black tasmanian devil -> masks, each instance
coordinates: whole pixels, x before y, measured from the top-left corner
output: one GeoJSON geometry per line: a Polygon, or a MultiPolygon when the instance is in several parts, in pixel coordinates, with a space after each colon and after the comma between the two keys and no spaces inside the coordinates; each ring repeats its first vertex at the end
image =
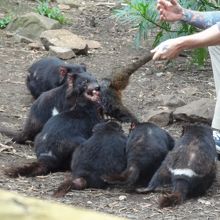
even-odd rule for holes
{"type": "Polygon", "coordinates": [[[44,92],[57,87],[64,83],[65,81],[67,69],[70,71],[68,72],[77,73],[86,72],[86,68],[84,64],[68,64],[56,57],[44,57],[46,58],[42,58],[31,65],[28,70],[29,74],[27,75],[26,82],[27,87],[32,95],[35,99],[41,95],[44,92]]]}
{"type": "Polygon", "coordinates": [[[37,161],[24,166],[18,167],[13,167],[5,171],[5,174],[11,177],[23,176],[27,176],[45,175],[51,172],[66,170],[70,169],[70,165],[72,154],[76,148],[86,140],[92,135],[92,129],[96,124],[100,122],[100,119],[97,108],[97,101],[100,99],[99,94],[98,83],[94,80],[93,82],[86,86],[92,94],[88,95],[90,94],[84,92],[81,95],[71,94],[76,92],[75,90],[69,91],[69,97],[76,96],[76,100],[75,105],[73,110],[63,112],[49,119],[44,126],[42,130],[36,137],[34,143],[37,161]]]}
{"type": "Polygon", "coordinates": [[[96,99],[96,92],[100,93],[99,92],[100,88],[95,78],[91,74],[87,72],[77,73],[72,73],[68,67],[65,67],[67,72],[67,79],[64,84],[58,87],[43,93],[38,98],[32,105],[23,128],[20,132],[15,132],[5,128],[0,128],[0,133],[4,134],[12,138],[12,141],[22,144],[29,140],[34,140],[35,137],[41,130],[50,117],[54,116],[61,112],[70,110],[74,108],[76,104],[77,99],[81,96],[87,97],[87,100],[91,100],[95,97],[96,99]]]}
{"type": "Polygon", "coordinates": [[[121,126],[115,122],[111,121],[109,122],[103,122],[96,125],[93,130],[93,135],[86,141],[82,145],[77,148],[73,154],[71,165],[71,170],[72,176],[61,184],[59,188],[55,191],[54,196],[58,197],[63,196],[72,189],[82,190],[89,187],[94,188],[103,188],[107,186],[107,183],[102,180],[101,176],[105,175],[109,175],[114,173],[118,173],[125,169],[126,165],[125,149],[126,143],[126,137],[123,133],[121,126]]]}
{"type": "Polygon", "coordinates": [[[217,155],[215,145],[212,134],[212,130],[210,127],[202,125],[189,125],[184,128],[182,137],[179,140],[172,151],[168,153],[168,154],[164,161],[152,178],[147,188],[137,190],[140,192],[147,192],[152,191],[159,187],[163,186],[165,184],[171,184],[172,188],[172,192],[164,196],[160,200],[160,207],[173,206],[181,203],[188,197],[203,195],[206,191],[212,184],[215,178],[216,172],[216,161],[217,155]]]}
{"type": "Polygon", "coordinates": [[[101,105],[102,103],[104,113],[122,122],[130,122],[135,124],[138,123],[138,119],[123,105],[122,98],[122,91],[126,88],[129,83],[129,80],[132,74],[139,68],[143,65],[148,62],[152,59],[152,53],[148,51],[146,51],[143,56],[138,59],[135,61],[125,65],[125,66],[120,67],[116,67],[114,68],[109,76],[104,76],[101,81],[100,83],[101,91],[101,105]]]}
{"type": "Polygon", "coordinates": [[[164,130],[154,124],[149,122],[137,124],[131,131],[128,138],[126,147],[127,167],[122,173],[118,174],[116,173],[111,176],[103,176],[103,179],[107,182],[113,184],[123,184],[130,187],[138,186],[147,184],[155,172],[161,164],[170,149],[171,150],[174,146],[174,141],[172,137],[164,130]]]}

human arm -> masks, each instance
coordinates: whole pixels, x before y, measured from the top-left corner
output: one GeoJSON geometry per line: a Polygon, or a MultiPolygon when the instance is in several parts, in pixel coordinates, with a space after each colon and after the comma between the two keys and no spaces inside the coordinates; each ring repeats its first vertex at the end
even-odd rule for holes
{"type": "Polygon", "coordinates": [[[220,23],[218,23],[207,29],[198,33],[192,34],[193,35],[184,36],[173,39],[168,40],[163,42],[153,49],[151,52],[154,53],[153,60],[170,59],[172,59],[176,57],[182,50],[189,49],[204,47],[209,46],[216,45],[220,44],[220,23]]]}
{"type": "Polygon", "coordinates": [[[212,26],[218,22],[220,22],[220,11],[215,11],[201,12],[183,8],[178,2],[177,0],[169,0],[171,1],[165,0],[158,0],[157,3],[157,8],[160,14],[160,19],[166,21],[183,21],[196,27],[201,29],[205,29],[212,26]]]}

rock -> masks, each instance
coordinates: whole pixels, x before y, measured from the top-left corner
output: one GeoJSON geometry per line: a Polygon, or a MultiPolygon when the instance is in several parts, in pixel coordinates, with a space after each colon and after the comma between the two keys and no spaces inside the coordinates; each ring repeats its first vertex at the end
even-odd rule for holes
{"type": "Polygon", "coordinates": [[[27,44],[35,42],[31,39],[20,35],[14,34],[13,37],[16,42],[27,43],[27,44]]]}
{"type": "Polygon", "coordinates": [[[186,104],[185,101],[180,98],[176,97],[178,96],[172,95],[159,95],[161,96],[157,97],[158,101],[162,104],[160,105],[167,106],[173,108],[182,106],[186,104]]]}
{"type": "Polygon", "coordinates": [[[10,38],[14,36],[14,34],[10,32],[6,32],[7,39],[8,38],[10,38]]]}
{"type": "Polygon", "coordinates": [[[158,110],[154,111],[154,110],[148,112],[143,121],[147,121],[152,122],[160,126],[166,126],[171,123],[173,122],[172,111],[167,109],[168,110],[158,110]]]}
{"type": "Polygon", "coordinates": [[[180,120],[190,122],[200,122],[211,123],[213,117],[215,105],[215,101],[211,99],[205,98],[195,101],[192,102],[188,104],[178,108],[173,112],[173,116],[175,120],[180,120]]]}
{"type": "Polygon", "coordinates": [[[66,10],[70,10],[70,6],[68,5],[63,4],[59,4],[58,6],[61,11],[66,10]]]}
{"type": "Polygon", "coordinates": [[[156,74],[157,77],[160,77],[166,74],[163,72],[159,72],[157,73],[156,74]]]}
{"type": "Polygon", "coordinates": [[[55,0],[58,2],[56,3],[68,5],[71,7],[75,8],[79,8],[81,4],[81,1],[79,0],[55,0]]]}
{"type": "Polygon", "coordinates": [[[90,40],[85,40],[86,44],[87,44],[89,49],[97,49],[101,47],[101,45],[98,41],[90,40]]]}
{"type": "Polygon", "coordinates": [[[34,43],[29,43],[28,46],[31,50],[42,50],[43,49],[43,45],[41,43],[37,42],[32,42],[34,43]]]}
{"type": "Polygon", "coordinates": [[[41,36],[40,37],[41,40],[46,49],[49,50],[49,46],[54,46],[66,48],[70,48],[75,52],[77,52],[84,49],[86,47],[86,43],[83,39],[69,31],[64,29],[59,29],[61,30],[50,30],[42,32],[41,36]]]}
{"type": "Polygon", "coordinates": [[[58,57],[65,60],[70,59],[74,57],[76,57],[76,56],[72,49],[68,48],[65,48],[53,46],[49,46],[49,48],[50,54],[58,57]]]}
{"type": "Polygon", "coordinates": [[[200,199],[198,199],[198,202],[202,204],[209,205],[211,205],[211,202],[206,200],[200,199]]]}
{"type": "Polygon", "coordinates": [[[34,40],[38,39],[41,33],[46,30],[62,28],[58,21],[54,20],[38,14],[36,13],[31,12],[15,19],[7,26],[7,31],[11,32],[19,36],[34,40]]]}
{"type": "Polygon", "coordinates": [[[95,220],[124,220],[126,219],[107,214],[100,213],[93,211],[66,205],[49,201],[32,198],[25,196],[25,197],[12,192],[0,190],[0,220],[13,220],[11,219],[21,220],[29,219],[36,220],[61,220],[59,219],[71,220],[75,219],[80,220],[86,219],[95,220]]]}
{"type": "Polygon", "coordinates": [[[119,200],[122,201],[127,199],[127,196],[123,195],[121,195],[120,197],[119,195],[119,200]]]}
{"type": "Polygon", "coordinates": [[[59,47],[72,49],[78,56],[78,54],[82,54],[86,55],[88,53],[88,49],[91,48],[97,48],[101,46],[99,42],[91,40],[85,40],[81,37],[77,35],[76,35],[69,31],[64,29],[60,29],[58,30],[52,30],[44,31],[41,35],[40,37],[41,41],[47,50],[49,50],[49,46],[54,46],[59,47]],[[88,45],[89,43],[90,47],[88,45]]]}

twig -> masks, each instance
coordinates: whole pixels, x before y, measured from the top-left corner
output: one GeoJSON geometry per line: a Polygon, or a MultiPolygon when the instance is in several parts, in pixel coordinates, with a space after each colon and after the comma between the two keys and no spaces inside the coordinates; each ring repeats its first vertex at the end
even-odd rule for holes
{"type": "Polygon", "coordinates": [[[5,145],[1,143],[0,144],[0,152],[2,152],[6,150],[10,150],[15,149],[11,146],[5,145]]]}
{"type": "Polygon", "coordinates": [[[5,83],[18,84],[24,85],[26,83],[22,82],[18,82],[7,80],[1,80],[0,83],[5,83]]]}

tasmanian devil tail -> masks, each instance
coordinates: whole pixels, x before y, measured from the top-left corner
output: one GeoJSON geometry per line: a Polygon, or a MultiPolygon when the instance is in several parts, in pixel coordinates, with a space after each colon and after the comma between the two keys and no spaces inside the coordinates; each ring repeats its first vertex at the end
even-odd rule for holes
{"type": "Polygon", "coordinates": [[[142,57],[135,61],[122,67],[116,68],[114,68],[111,74],[111,86],[117,90],[124,90],[126,87],[128,85],[130,76],[138,69],[142,66],[148,62],[152,59],[153,55],[150,51],[146,51],[142,57]]]}
{"type": "Polygon", "coordinates": [[[128,185],[132,185],[137,181],[139,174],[139,169],[135,166],[130,166],[124,171],[120,174],[118,174],[107,176],[103,176],[103,180],[108,183],[111,184],[115,184],[128,185]]]}
{"type": "Polygon", "coordinates": [[[184,201],[187,195],[189,186],[187,181],[180,179],[179,179],[175,181],[174,184],[172,193],[165,195],[160,199],[159,204],[160,208],[166,207],[173,206],[180,204],[184,201]]]}
{"type": "Polygon", "coordinates": [[[74,179],[72,178],[68,178],[67,180],[62,183],[54,193],[53,196],[59,198],[57,197],[62,197],[72,189],[78,190],[82,190],[86,188],[87,186],[87,181],[83,178],[78,178],[74,179]]]}
{"type": "Polygon", "coordinates": [[[49,169],[47,167],[44,163],[40,162],[37,161],[37,162],[30,163],[30,164],[19,167],[12,167],[8,169],[7,169],[3,172],[8,176],[14,178],[21,176],[31,177],[41,175],[45,175],[49,173],[49,169]]]}
{"type": "Polygon", "coordinates": [[[18,136],[17,132],[10,130],[6,128],[0,128],[0,133],[8,137],[13,138],[17,136],[18,136]]]}
{"type": "Polygon", "coordinates": [[[0,128],[0,133],[10,138],[12,138],[12,141],[20,144],[24,144],[27,139],[22,133],[23,132],[18,132],[10,130],[7,128],[0,128]]]}

